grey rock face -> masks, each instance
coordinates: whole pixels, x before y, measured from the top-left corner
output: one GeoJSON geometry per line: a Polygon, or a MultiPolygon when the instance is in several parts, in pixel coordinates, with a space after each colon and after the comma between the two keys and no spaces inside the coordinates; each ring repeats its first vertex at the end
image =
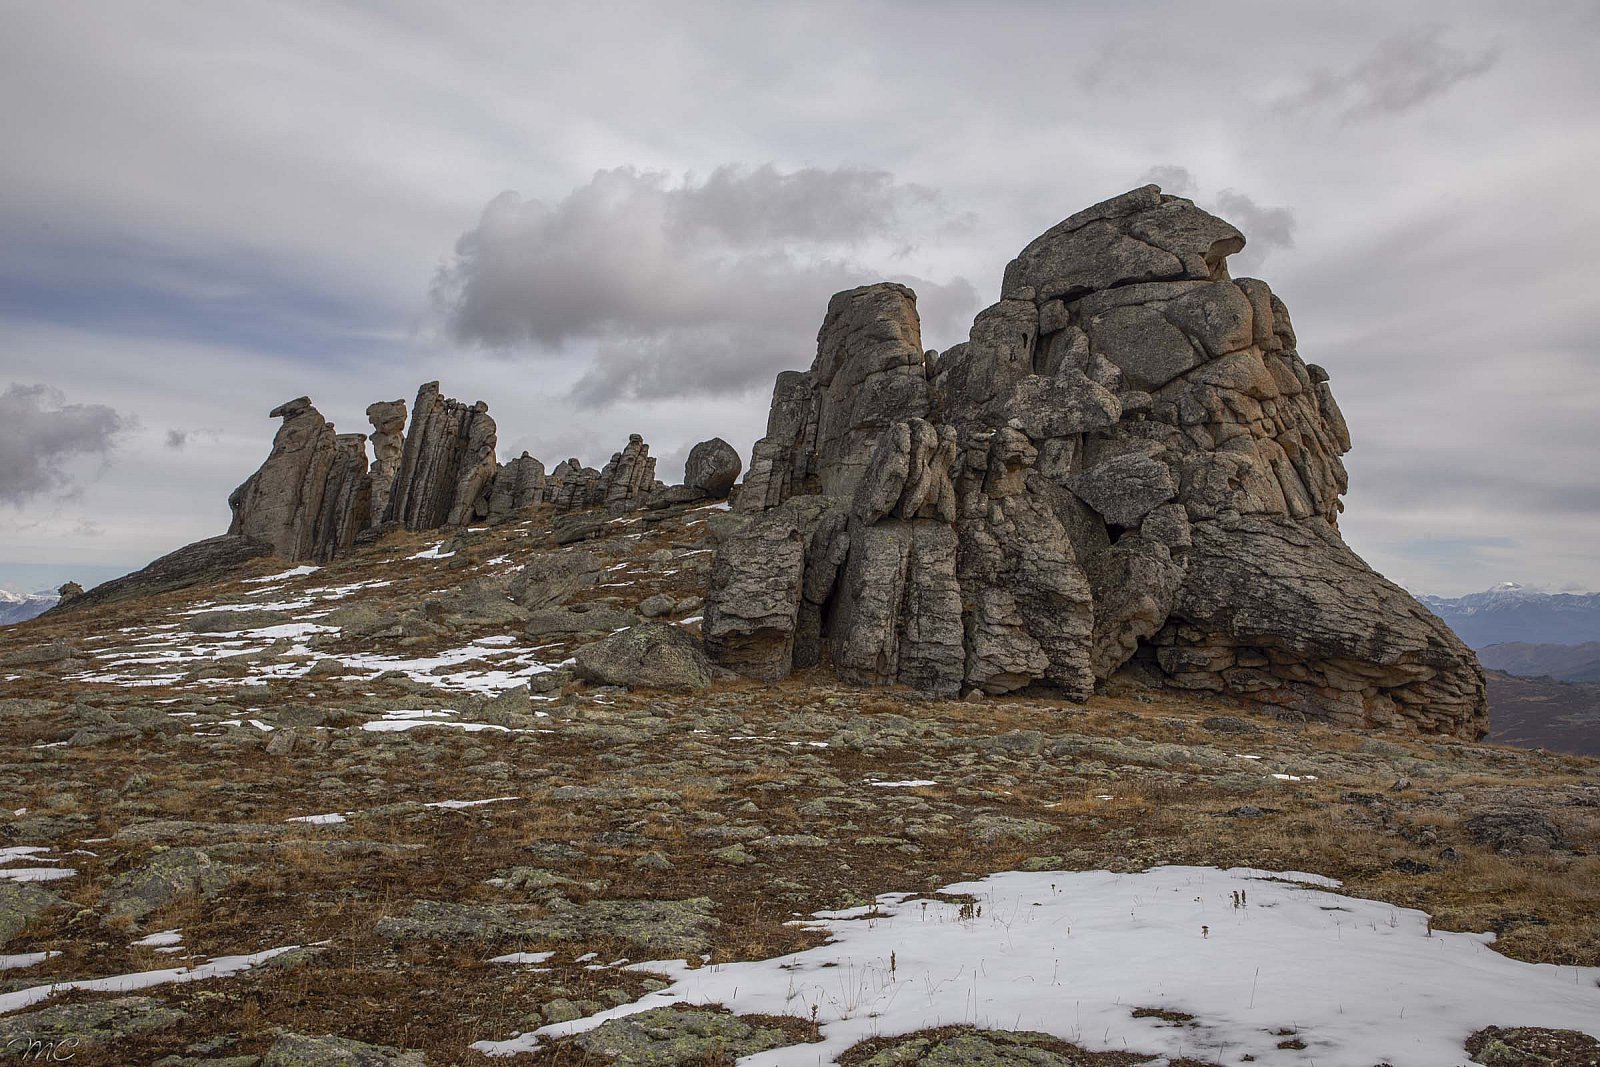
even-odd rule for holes
{"type": "Polygon", "coordinates": [[[700,490],[710,499],[726,499],[742,470],[742,462],[737,451],[719,436],[699,443],[692,448],[686,461],[684,485],[700,490]]]}
{"type": "Polygon", "coordinates": [[[774,682],[796,667],[815,663],[821,626],[819,610],[834,586],[834,574],[817,574],[826,566],[827,550],[810,550],[810,545],[830,538],[821,534],[843,522],[843,514],[831,514],[828,500],[810,495],[764,512],[723,538],[710,571],[710,590],[701,629],[711,659],[751,677],[774,682]],[[797,654],[797,641],[804,646],[797,654]]]}
{"type": "Polygon", "coordinates": [[[599,503],[610,505],[635,503],[654,489],[655,460],[648,455],[648,447],[639,434],[631,434],[628,443],[621,452],[614,454],[611,460],[601,471],[600,480],[602,487],[599,503]]]}
{"type": "Polygon", "coordinates": [[[413,406],[411,421],[384,518],[402,523],[409,529],[431,529],[449,525],[463,525],[487,513],[489,488],[497,469],[494,454],[497,428],[483,401],[470,405],[441,395],[438,381],[422,385],[413,406]]]}
{"type": "Polygon", "coordinates": [[[338,435],[307,398],[302,397],[275,408],[269,416],[285,420],[276,434],[271,452],[261,468],[229,496],[233,516],[228,533],[266,542],[275,554],[287,560],[327,560],[353,543],[355,536],[370,523],[371,483],[365,456],[364,434],[338,435]]]}
{"type": "Polygon", "coordinates": [[[971,688],[996,694],[1043,682],[1078,700],[1133,658],[1176,687],[1231,692],[1351,726],[1389,726],[1479,737],[1487,724],[1484,679],[1470,651],[1406,593],[1369,570],[1337,536],[1350,434],[1321,369],[1303,363],[1287,309],[1262,281],[1230,279],[1225,258],[1245,243],[1236,228],[1150,185],[1077,213],[1032,242],[1007,268],[1000,301],[977,315],[968,340],[931,359],[922,355],[913,293],[889,283],[840,293],[830,302],[811,369],[779,375],[767,426],[735,505],[754,520],[721,540],[706,607],[706,646],[717,662],[767,680],[816,661],[812,652],[826,647],[840,676],[864,684],[907,684],[941,693],[971,688]],[[830,503],[805,521],[784,502],[817,491],[830,503]]]}
{"type": "Polygon", "coordinates": [[[700,643],[678,627],[662,623],[644,623],[579,648],[574,653],[576,672],[580,678],[603,684],[666,689],[705,689],[710,687],[710,667],[700,643]]]}

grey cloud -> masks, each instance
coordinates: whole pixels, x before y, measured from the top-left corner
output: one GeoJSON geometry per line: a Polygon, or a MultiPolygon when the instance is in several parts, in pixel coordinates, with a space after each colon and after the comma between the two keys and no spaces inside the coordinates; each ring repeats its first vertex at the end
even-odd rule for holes
{"type": "Polygon", "coordinates": [[[1150,167],[1139,180],[1138,184],[1142,185],[1154,183],[1160,186],[1164,192],[1174,195],[1188,197],[1196,188],[1196,182],[1192,173],[1184,166],[1172,164],[1163,164],[1150,167]]]}
{"type": "Polygon", "coordinates": [[[1215,196],[1214,201],[1216,212],[1235,225],[1247,238],[1246,248],[1235,256],[1231,265],[1236,272],[1255,270],[1273,250],[1294,248],[1295,218],[1291,210],[1285,207],[1273,207],[1258,205],[1249,195],[1227,188],[1215,196]]]}
{"type": "Polygon", "coordinates": [[[30,499],[71,487],[66,464],[76,457],[109,454],[119,433],[130,426],[130,421],[110,407],[98,404],[66,404],[64,395],[48,386],[12,384],[0,395],[0,500],[19,506],[30,499]]]}
{"type": "Polygon", "coordinates": [[[1314,72],[1303,89],[1279,101],[1280,110],[1290,114],[1332,110],[1347,121],[1406,112],[1489,70],[1499,59],[1499,49],[1493,46],[1479,50],[1464,50],[1444,42],[1444,27],[1435,25],[1415,28],[1383,40],[1370,54],[1341,72],[1322,70],[1314,72]]]}
{"type": "Polygon", "coordinates": [[[891,276],[922,292],[929,336],[950,338],[976,302],[975,291],[963,278],[942,285],[863,265],[862,255],[892,260],[905,253],[908,235],[936,234],[965,220],[950,217],[931,190],[897,182],[886,172],[846,168],[784,172],[768,166],[753,170],[721,166],[703,181],[670,182],[668,175],[625,168],[603,171],[552,207],[506,192],[487,205],[478,226],[458,241],[455,258],[435,278],[434,297],[457,341],[500,347],[529,343],[549,353],[582,341],[592,342],[593,360],[572,391],[575,401],[594,408],[621,399],[740,393],[768,381],[779,368],[808,364],[826,300],[833,292],[891,276]]]}

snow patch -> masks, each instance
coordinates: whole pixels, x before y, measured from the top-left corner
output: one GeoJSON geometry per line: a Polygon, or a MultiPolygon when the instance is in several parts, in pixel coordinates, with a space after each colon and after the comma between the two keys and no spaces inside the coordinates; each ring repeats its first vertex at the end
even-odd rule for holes
{"type": "Polygon", "coordinates": [[[685,961],[660,961],[633,966],[671,978],[670,988],[597,1015],[472,1047],[491,1056],[514,1055],[627,1015],[672,1004],[722,1005],[737,1013],[787,1015],[816,1020],[822,1040],[745,1057],[741,1067],[799,1067],[831,1062],[862,1039],[955,1024],[1046,1032],[1089,1049],[1253,1062],[1268,1067],[1391,1062],[1412,1067],[1454,1067],[1464,1061],[1463,1040],[1486,1023],[1576,1029],[1600,1037],[1600,969],[1527,964],[1499,955],[1490,946],[1494,935],[1434,932],[1425,913],[1293,883],[1303,876],[1238,868],[1160,867],[1144,872],[1010,872],[947,887],[942,893],[969,895],[972,903],[885,893],[870,907],[823,913],[803,924],[830,936],[826,945],[761,962],[690,967],[685,961]],[[1179,1028],[1131,1012],[1140,1007],[1193,1014],[1194,1024],[1179,1028]],[[1304,1049],[1279,1048],[1289,1032],[1304,1049]]]}

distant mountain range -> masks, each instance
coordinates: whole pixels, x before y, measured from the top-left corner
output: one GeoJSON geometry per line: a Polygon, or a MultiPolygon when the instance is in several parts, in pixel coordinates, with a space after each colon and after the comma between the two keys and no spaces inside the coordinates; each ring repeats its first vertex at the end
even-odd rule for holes
{"type": "Polygon", "coordinates": [[[36,617],[55,605],[58,599],[56,593],[37,593],[19,594],[0,589],[0,625],[8,625],[21,622],[36,617]]]}
{"type": "Polygon", "coordinates": [[[1424,595],[1417,598],[1443,620],[1470,646],[1477,650],[1500,644],[1577,645],[1600,641],[1600,593],[1544,593],[1508,582],[1487,591],[1451,598],[1424,595]]]}
{"type": "Polygon", "coordinates": [[[1485,668],[1525,677],[1543,677],[1572,682],[1600,682],[1600,641],[1574,645],[1518,643],[1494,644],[1478,650],[1479,660],[1485,668]]]}

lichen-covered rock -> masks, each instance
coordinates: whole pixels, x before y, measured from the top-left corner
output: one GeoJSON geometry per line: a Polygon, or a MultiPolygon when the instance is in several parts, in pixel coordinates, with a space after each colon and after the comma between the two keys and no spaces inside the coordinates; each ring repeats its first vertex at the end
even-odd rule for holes
{"type": "Polygon", "coordinates": [[[606,1058],[616,1067],[680,1067],[684,1065],[726,1062],[796,1042],[780,1028],[749,1022],[728,1012],[664,1007],[615,1019],[577,1036],[573,1042],[585,1051],[606,1058]]]}
{"type": "Polygon", "coordinates": [[[601,940],[620,940],[635,946],[653,958],[687,958],[711,951],[711,930],[720,924],[713,916],[714,902],[707,896],[683,899],[635,899],[599,900],[577,905],[559,899],[551,902],[544,916],[533,924],[534,938],[551,941],[589,943],[601,940]]]}
{"type": "Polygon", "coordinates": [[[618,940],[630,943],[658,958],[668,956],[686,957],[710,950],[710,930],[717,925],[709,897],[680,900],[600,900],[577,905],[554,897],[546,905],[504,904],[461,904],[426,900],[415,902],[404,915],[384,916],[374,927],[379,936],[395,942],[436,941],[489,944],[618,940]]]}
{"type": "Polygon", "coordinates": [[[79,1051],[111,1047],[128,1038],[177,1026],[187,1018],[186,1013],[153,997],[130,996],[53,1006],[0,1018],[0,1046],[24,1061],[37,1041],[45,1051],[38,1059],[67,1062],[79,1051]]]}
{"type": "Polygon", "coordinates": [[[464,904],[426,900],[414,902],[405,914],[384,916],[373,926],[376,935],[395,942],[442,941],[492,944],[536,937],[533,915],[536,910],[527,905],[464,904]]]}
{"type": "Polygon", "coordinates": [[[67,661],[77,654],[75,649],[62,639],[57,639],[43,644],[24,647],[0,654],[0,667],[37,667],[67,661]]]}
{"type": "Polygon", "coordinates": [[[65,902],[53,892],[31,883],[22,883],[0,880],[0,947],[22,934],[32,920],[53,908],[64,906],[65,902]]]}
{"type": "Polygon", "coordinates": [[[250,609],[238,611],[218,610],[204,611],[189,617],[183,624],[183,628],[193,633],[215,633],[230,632],[274,626],[294,622],[294,617],[284,612],[271,609],[250,609]]]}
{"type": "Polygon", "coordinates": [[[601,560],[591,552],[574,549],[529,554],[522,568],[509,583],[508,592],[513,601],[524,608],[535,610],[563,603],[574,595],[598,582],[603,569],[601,560]]]}
{"type": "Polygon", "coordinates": [[[276,1038],[261,1061],[261,1067],[426,1067],[426,1058],[423,1052],[376,1045],[330,1035],[310,1036],[284,1032],[276,1038]]]}
{"type": "Polygon", "coordinates": [[[193,848],[174,848],[156,854],[140,867],[114,879],[104,894],[104,905],[109,913],[137,921],[181,899],[189,897],[210,898],[218,894],[233,880],[234,874],[227,866],[214,860],[203,851],[193,848]]]}
{"type": "MultiPolygon", "coordinates": [[[[1085,1067],[1089,1064],[1102,1062],[1102,1058],[1067,1044],[1052,1036],[1038,1032],[956,1029],[921,1035],[914,1034],[881,1042],[882,1046],[858,1062],[861,1067],[1085,1067]]],[[[1123,1062],[1119,1059],[1105,1062],[1123,1062]]]]}
{"type": "Polygon", "coordinates": [[[593,643],[579,647],[574,654],[576,672],[581,678],[602,684],[665,689],[705,689],[710,687],[710,665],[699,641],[675,625],[660,623],[642,623],[593,643]]]}

